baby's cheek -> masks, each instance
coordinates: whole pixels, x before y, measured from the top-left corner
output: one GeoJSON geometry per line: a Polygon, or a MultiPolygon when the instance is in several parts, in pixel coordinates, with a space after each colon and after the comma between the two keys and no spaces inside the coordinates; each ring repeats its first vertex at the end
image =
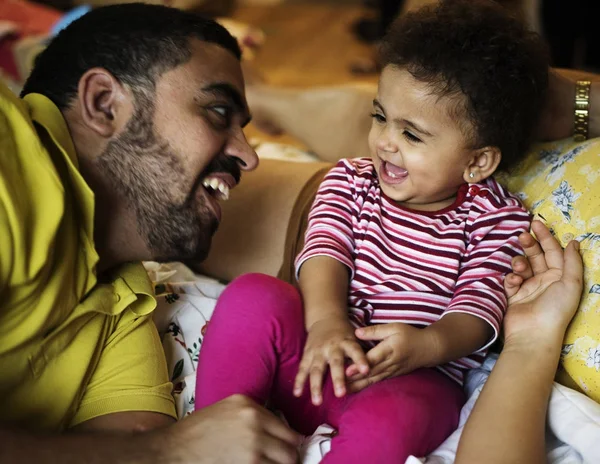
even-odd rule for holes
{"type": "Polygon", "coordinates": [[[378,131],[377,128],[372,126],[368,136],[368,144],[371,156],[372,157],[374,158],[376,153],[376,144],[378,135],[378,131]]]}

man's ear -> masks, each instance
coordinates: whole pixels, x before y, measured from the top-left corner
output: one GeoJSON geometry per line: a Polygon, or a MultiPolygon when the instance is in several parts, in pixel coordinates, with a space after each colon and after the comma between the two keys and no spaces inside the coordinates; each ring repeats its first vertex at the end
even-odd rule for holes
{"type": "Polygon", "coordinates": [[[92,68],[85,72],[79,81],[78,90],[78,97],[81,110],[81,123],[102,137],[109,138],[113,136],[116,131],[118,131],[121,120],[119,113],[123,108],[124,104],[125,91],[123,87],[113,75],[105,69],[101,68],[92,68]]]}
{"type": "Polygon", "coordinates": [[[491,176],[495,172],[499,165],[501,160],[501,152],[499,148],[490,146],[475,150],[472,152],[472,156],[464,171],[463,177],[466,183],[473,183],[480,182],[491,176]]]}

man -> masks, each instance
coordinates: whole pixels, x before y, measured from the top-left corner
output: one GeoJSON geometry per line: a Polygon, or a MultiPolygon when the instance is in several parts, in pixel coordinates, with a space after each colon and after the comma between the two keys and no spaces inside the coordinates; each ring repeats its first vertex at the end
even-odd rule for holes
{"type": "Polygon", "coordinates": [[[132,4],[97,9],[68,27],[41,54],[19,100],[0,86],[0,283],[0,462],[263,462],[294,463],[298,437],[267,412],[244,397],[232,397],[173,426],[175,411],[162,348],[150,315],[156,303],[140,260],[203,260],[221,216],[218,200],[226,199],[240,179],[240,172],[253,170],[259,161],[241,131],[250,118],[245,97],[238,44],[221,25],[166,7],[132,4]]]}

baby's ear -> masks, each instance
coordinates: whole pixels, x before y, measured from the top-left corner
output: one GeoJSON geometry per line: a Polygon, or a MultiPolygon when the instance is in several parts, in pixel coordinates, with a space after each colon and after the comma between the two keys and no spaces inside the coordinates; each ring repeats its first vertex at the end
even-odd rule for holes
{"type": "Polygon", "coordinates": [[[471,158],[465,169],[463,176],[465,182],[470,183],[480,182],[491,176],[495,172],[499,165],[501,160],[501,150],[497,147],[490,146],[472,151],[471,158]]]}

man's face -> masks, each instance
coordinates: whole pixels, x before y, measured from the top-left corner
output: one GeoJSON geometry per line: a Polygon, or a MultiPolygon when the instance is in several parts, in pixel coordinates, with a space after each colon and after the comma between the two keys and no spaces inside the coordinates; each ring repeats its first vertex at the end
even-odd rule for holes
{"type": "Polygon", "coordinates": [[[245,98],[243,77],[239,63],[231,53],[216,45],[195,40],[191,40],[192,59],[186,63],[165,73],[157,79],[154,95],[136,91],[135,112],[122,133],[109,144],[99,160],[100,165],[112,180],[115,187],[128,203],[136,217],[137,229],[155,260],[191,260],[197,263],[205,258],[209,250],[212,236],[219,224],[221,213],[218,201],[227,199],[230,191],[240,180],[240,170],[253,170],[259,162],[256,153],[248,144],[242,130],[250,119],[245,98]]]}

